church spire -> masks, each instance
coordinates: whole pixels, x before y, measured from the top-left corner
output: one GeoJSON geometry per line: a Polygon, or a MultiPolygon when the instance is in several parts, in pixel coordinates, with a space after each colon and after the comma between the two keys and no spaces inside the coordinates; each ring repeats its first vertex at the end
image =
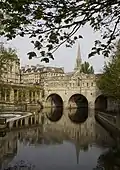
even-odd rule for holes
{"type": "Polygon", "coordinates": [[[76,134],[76,139],[75,146],[76,154],[77,164],[79,164],[79,155],[81,147],[80,146],[80,138],[78,130],[76,134]]]}
{"type": "Polygon", "coordinates": [[[81,57],[80,48],[80,44],[78,44],[78,48],[77,53],[76,62],[75,66],[74,71],[80,70],[81,66],[81,61],[82,63],[81,57]]]}

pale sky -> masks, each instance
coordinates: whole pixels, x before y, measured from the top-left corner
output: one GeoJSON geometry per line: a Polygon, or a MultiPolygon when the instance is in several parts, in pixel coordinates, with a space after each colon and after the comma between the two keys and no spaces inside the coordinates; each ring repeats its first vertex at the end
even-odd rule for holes
{"type": "Polygon", "coordinates": [[[94,33],[89,25],[86,25],[86,26],[80,29],[78,33],[82,35],[83,37],[83,39],[81,39],[78,41],[76,43],[72,48],[66,48],[65,45],[62,46],[55,52],[54,57],[55,59],[50,61],[50,63],[47,63],[47,64],[43,62],[41,64],[40,60],[41,59],[35,59],[29,60],[27,54],[27,52],[31,51],[33,49],[33,45],[31,43],[31,39],[30,39],[27,37],[24,38],[18,37],[16,39],[7,42],[10,46],[16,49],[21,62],[21,65],[24,66],[28,64],[29,65],[33,65],[40,64],[47,66],[53,66],[64,67],[65,72],[69,72],[73,71],[75,63],[77,53],[77,49],[78,43],[80,44],[81,54],[82,61],[87,61],[92,65],[93,65],[95,72],[101,72],[103,66],[105,61],[103,56],[97,56],[97,55],[88,59],[88,55],[90,51],[94,44],[94,40],[100,38],[100,33],[94,33]]]}

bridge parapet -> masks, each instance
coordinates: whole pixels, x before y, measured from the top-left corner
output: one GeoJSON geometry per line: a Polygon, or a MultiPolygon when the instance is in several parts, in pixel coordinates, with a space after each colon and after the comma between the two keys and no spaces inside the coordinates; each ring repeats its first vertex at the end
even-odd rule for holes
{"type": "Polygon", "coordinates": [[[69,100],[71,97],[72,96],[78,94],[82,95],[83,96],[87,99],[89,107],[90,107],[94,108],[94,104],[96,99],[100,94],[101,96],[101,93],[99,89],[95,86],[93,87],[77,87],[72,88],[68,87],[70,88],[58,87],[60,88],[54,87],[55,88],[51,87],[45,89],[45,102],[48,107],[49,107],[50,103],[49,104],[47,103],[46,102],[49,96],[53,95],[51,94],[55,94],[59,96],[60,96],[64,104],[64,107],[67,107],[68,105],[69,100]]]}

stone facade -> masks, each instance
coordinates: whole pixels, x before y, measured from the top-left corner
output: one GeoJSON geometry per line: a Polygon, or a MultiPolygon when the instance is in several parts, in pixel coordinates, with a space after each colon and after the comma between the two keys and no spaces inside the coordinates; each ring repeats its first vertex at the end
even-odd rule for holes
{"type": "MultiPolygon", "coordinates": [[[[94,107],[94,104],[96,99],[101,93],[97,87],[96,84],[96,79],[95,75],[89,75],[81,74],[77,73],[79,74],[74,73],[76,74],[66,75],[62,78],[60,77],[54,77],[46,81],[44,86],[45,94],[45,103],[49,96],[51,96],[53,94],[59,95],[62,99],[64,103],[64,106],[68,106],[69,101],[72,96],[75,95],[80,94],[86,98],[88,100],[89,104],[90,107],[94,107]]],[[[48,101],[46,104],[49,105],[48,101]]]]}
{"type": "MultiPolygon", "coordinates": [[[[7,70],[3,73],[2,78],[0,82],[0,109],[7,109],[7,106],[9,110],[10,109],[17,105],[21,105],[22,108],[24,106],[21,104],[40,104],[41,99],[42,89],[40,85],[32,83],[33,84],[27,83],[27,82],[23,84],[22,79],[23,81],[23,78],[21,72],[20,66],[20,62],[19,58],[16,57],[14,61],[10,61],[10,62],[7,66],[7,70]]],[[[27,76],[28,78],[28,75],[27,76]]]]}
{"type": "Polygon", "coordinates": [[[2,83],[0,86],[0,109],[3,110],[3,109],[10,110],[14,108],[14,109],[25,110],[26,106],[31,105],[39,105],[41,107],[42,105],[40,104],[41,100],[42,96],[41,98],[42,91],[41,87],[36,85],[36,86],[31,85],[27,86],[29,85],[17,84],[12,84],[12,83],[10,84],[6,83],[8,84],[4,84],[4,87],[2,83]],[[15,108],[16,107],[18,108],[15,108]]]}
{"type": "MultiPolygon", "coordinates": [[[[71,107],[76,107],[76,103],[74,102],[72,102],[72,100],[73,96],[75,101],[75,97],[79,94],[84,97],[85,97],[88,102],[88,106],[94,108],[95,106],[95,102],[97,98],[97,97],[101,95],[101,93],[96,84],[96,81],[97,75],[93,74],[88,74],[80,73],[81,64],[82,64],[81,56],[80,51],[80,47],[78,46],[77,58],[76,59],[75,67],[73,72],[65,73],[61,76],[62,75],[49,76],[48,78],[44,79],[44,94],[45,98],[44,103],[46,107],[51,107],[52,103],[56,100],[54,96],[56,95],[56,97],[58,96],[63,101],[64,105],[64,107],[69,107],[71,104],[71,107]],[[52,101],[53,99],[53,102],[52,101]]],[[[58,104],[59,106],[59,103],[58,104]]]]}
{"type": "Polygon", "coordinates": [[[7,66],[2,76],[2,81],[6,83],[15,83],[19,84],[20,82],[20,59],[16,57],[16,59],[14,61],[10,61],[7,65],[7,66]]]}
{"type": "MultiPolygon", "coordinates": [[[[96,75],[92,74],[88,74],[80,73],[81,64],[82,64],[81,56],[80,52],[80,48],[78,45],[78,49],[77,56],[74,71],[72,72],[66,73],[64,72],[64,68],[60,67],[61,68],[55,67],[46,67],[42,65],[37,64],[36,66],[31,66],[21,67],[21,70],[20,67],[20,63],[18,58],[12,65],[12,67],[7,69],[6,75],[3,75],[4,85],[4,87],[2,82],[0,88],[0,102],[3,103],[37,103],[37,101],[42,102],[45,107],[51,107],[51,103],[52,101],[47,99],[52,95],[55,95],[60,98],[61,98],[62,103],[63,101],[65,107],[71,106],[72,107],[76,107],[75,102],[72,102],[73,98],[77,100],[75,95],[79,94],[84,97],[85,97],[88,102],[88,106],[94,108],[95,101],[97,97],[102,94],[98,88],[97,89],[96,82],[96,75]]],[[[57,97],[53,99],[57,101],[57,97]]]]}
{"type": "Polygon", "coordinates": [[[51,77],[55,77],[62,76],[66,73],[64,73],[64,69],[63,68],[51,67],[45,67],[42,65],[38,65],[38,64],[35,66],[31,66],[27,65],[27,66],[21,68],[21,82],[24,84],[35,84],[44,85],[44,81],[49,79],[51,77]]]}

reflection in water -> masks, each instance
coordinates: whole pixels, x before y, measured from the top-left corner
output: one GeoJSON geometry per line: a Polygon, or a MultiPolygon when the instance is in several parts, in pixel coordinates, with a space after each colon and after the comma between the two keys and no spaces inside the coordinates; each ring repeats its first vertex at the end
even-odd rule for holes
{"type": "Polygon", "coordinates": [[[59,107],[57,108],[52,108],[48,110],[47,111],[46,115],[49,120],[53,122],[59,121],[61,118],[63,114],[63,107],[59,107]]]}
{"type": "Polygon", "coordinates": [[[5,168],[7,164],[11,162],[17,153],[18,148],[17,143],[18,142],[17,137],[17,133],[13,132],[10,132],[5,134],[7,135],[1,138],[0,136],[0,169],[1,169],[5,168]]]}
{"type": "Polygon", "coordinates": [[[116,147],[113,147],[111,148],[103,153],[103,154],[100,155],[98,159],[96,168],[93,170],[99,170],[103,169],[108,170],[120,170],[120,149],[116,147]]]}
{"type": "MultiPolygon", "coordinates": [[[[69,110],[64,110],[63,115],[59,121],[53,123],[53,121],[49,121],[49,123],[46,123],[48,118],[44,117],[45,120],[43,122],[39,122],[40,126],[31,126],[31,125],[27,128],[7,133],[6,136],[0,138],[0,157],[1,167],[10,166],[11,164],[15,164],[21,160],[31,162],[31,164],[34,164],[37,169],[51,169],[55,169],[63,167],[62,169],[66,169],[66,167],[69,169],[80,169],[84,170],[88,169],[92,169],[96,166],[97,162],[97,158],[108,148],[112,145],[112,140],[103,128],[99,127],[99,125],[95,123],[94,115],[92,116],[88,116],[87,120],[82,122],[82,120],[80,124],[73,124],[68,117],[68,113],[69,110]],[[11,153],[11,160],[9,156],[11,153]]],[[[71,110],[71,114],[75,112],[71,110]]],[[[57,110],[54,113],[59,113],[57,110]]],[[[77,111],[78,115],[81,112],[77,111]]],[[[43,116],[42,112],[39,114],[43,116]]],[[[56,120],[55,118],[51,120],[56,120]]]]}
{"type": "Polygon", "coordinates": [[[4,131],[0,131],[0,137],[2,137],[6,136],[6,132],[4,131]]]}
{"type": "Polygon", "coordinates": [[[88,117],[88,108],[86,107],[78,109],[70,109],[68,115],[71,121],[75,123],[81,123],[85,122],[88,117]]]}

